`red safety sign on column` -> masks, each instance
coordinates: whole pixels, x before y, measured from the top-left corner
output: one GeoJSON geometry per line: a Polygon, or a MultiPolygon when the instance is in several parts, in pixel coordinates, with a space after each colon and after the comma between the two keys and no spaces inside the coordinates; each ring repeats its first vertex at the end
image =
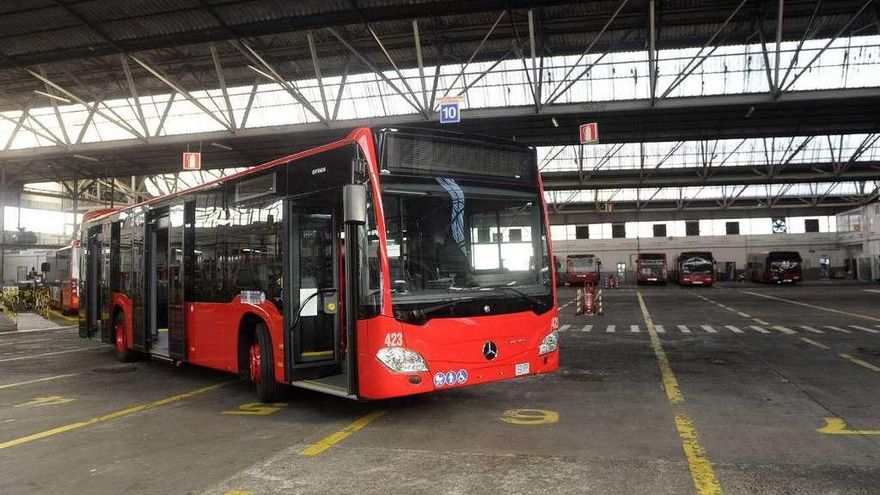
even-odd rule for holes
{"type": "Polygon", "coordinates": [[[201,159],[200,152],[183,152],[183,170],[200,170],[201,166],[201,159]]]}
{"type": "Polygon", "coordinates": [[[592,144],[598,142],[598,123],[587,123],[579,125],[580,141],[581,144],[592,144]]]}

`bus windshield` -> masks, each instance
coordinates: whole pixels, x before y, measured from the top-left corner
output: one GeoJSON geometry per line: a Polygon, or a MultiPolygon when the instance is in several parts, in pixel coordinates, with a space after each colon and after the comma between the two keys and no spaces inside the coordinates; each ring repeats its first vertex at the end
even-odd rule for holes
{"type": "Polygon", "coordinates": [[[566,260],[568,264],[573,270],[583,272],[591,271],[595,269],[594,261],[594,257],[570,257],[566,260]]]}
{"type": "Polygon", "coordinates": [[[423,307],[454,301],[516,298],[540,305],[551,305],[549,284],[540,272],[548,270],[548,251],[541,204],[537,191],[527,192],[519,188],[484,187],[468,181],[439,177],[429,179],[385,180],[383,198],[388,244],[392,299],[394,306],[423,307]]]}
{"type": "Polygon", "coordinates": [[[714,266],[711,261],[700,257],[693,257],[685,260],[682,264],[682,272],[686,274],[697,274],[712,273],[714,270],[714,266]]]}

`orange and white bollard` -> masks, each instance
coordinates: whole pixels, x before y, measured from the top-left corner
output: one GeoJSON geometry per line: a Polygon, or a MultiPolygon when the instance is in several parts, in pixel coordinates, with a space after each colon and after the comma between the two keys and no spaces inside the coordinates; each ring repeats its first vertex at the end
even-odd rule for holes
{"type": "Polygon", "coordinates": [[[583,295],[580,289],[579,288],[576,292],[576,296],[575,301],[576,306],[575,307],[576,315],[580,315],[583,314],[583,295]]]}
{"type": "Polygon", "coordinates": [[[594,293],[591,286],[584,289],[585,293],[586,293],[585,298],[585,313],[589,315],[594,314],[595,310],[595,300],[594,293]]]}
{"type": "Polygon", "coordinates": [[[604,299],[603,292],[600,288],[597,295],[597,314],[600,315],[604,315],[604,299]]]}

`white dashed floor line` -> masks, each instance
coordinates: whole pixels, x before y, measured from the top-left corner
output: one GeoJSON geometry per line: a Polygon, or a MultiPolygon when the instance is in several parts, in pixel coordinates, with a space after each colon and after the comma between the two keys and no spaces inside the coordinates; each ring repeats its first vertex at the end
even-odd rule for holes
{"type": "Polygon", "coordinates": [[[683,325],[678,325],[679,330],[683,333],[689,334],[691,331],[687,326],[683,325]]]}
{"type": "Polygon", "coordinates": [[[846,333],[851,333],[851,331],[846,329],[841,328],[836,326],[825,325],[824,328],[825,328],[839,332],[846,333]]]}
{"type": "Polygon", "coordinates": [[[809,332],[813,333],[824,334],[824,332],[810,326],[800,326],[800,327],[809,332]]]}
{"type": "Polygon", "coordinates": [[[745,332],[744,331],[735,326],[731,325],[726,325],[725,327],[735,334],[742,334],[745,332]]]}
{"type": "Polygon", "coordinates": [[[614,325],[608,325],[608,326],[606,329],[606,333],[615,333],[616,329],[616,326],[614,325]]]}
{"type": "Polygon", "coordinates": [[[712,326],[708,325],[703,325],[700,327],[708,333],[717,333],[717,329],[716,331],[712,326]]]}
{"type": "Polygon", "coordinates": [[[638,325],[630,325],[630,332],[633,333],[640,333],[641,330],[640,329],[638,325]]]}
{"type": "Polygon", "coordinates": [[[875,334],[880,333],[880,331],[872,329],[867,327],[855,325],[848,325],[852,328],[853,328],[875,334]]]}
{"type": "Polygon", "coordinates": [[[750,328],[760,333],[767,334],[771,333],[767,330],[759,326],[751,326],[748,328],[750,328]]]}
{"type": "Polygon", "coordinates": [[[786,327],[776,325],[776,326],[771,327],[781,332],[789,335],[796,334],[797,332],[786,327]]]}

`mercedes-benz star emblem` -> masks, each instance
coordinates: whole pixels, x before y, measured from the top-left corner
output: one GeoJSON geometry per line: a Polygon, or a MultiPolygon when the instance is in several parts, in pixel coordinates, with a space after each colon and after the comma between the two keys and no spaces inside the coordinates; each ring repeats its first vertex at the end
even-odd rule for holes
{"type": "Polygon", "coordinates": [[[482,351],[483,355],[486,359],[490,361],[496,358],[498,353],[496,343],[489,341],[484,344],[482,351]]]}
{"type": "Polygon", "coordinates": [[[484,305],[483,309],[486,314],[492,313],[491,312],[491,306],[487,305],[484,305]]]}

